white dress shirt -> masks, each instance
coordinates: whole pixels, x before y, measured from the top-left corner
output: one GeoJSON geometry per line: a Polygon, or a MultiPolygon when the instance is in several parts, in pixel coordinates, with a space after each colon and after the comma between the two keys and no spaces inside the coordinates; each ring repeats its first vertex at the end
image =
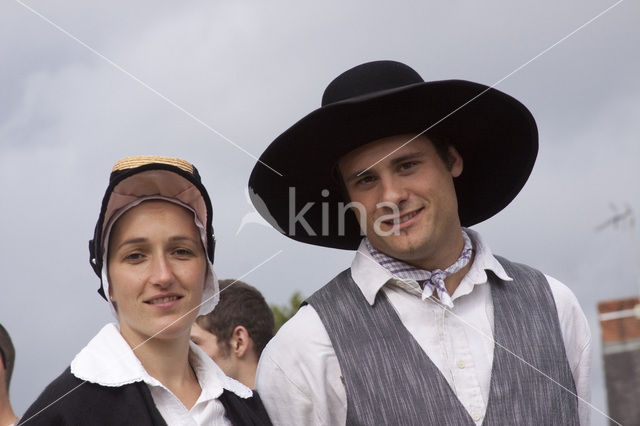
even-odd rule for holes
{"type": "MultiPolygon", "coordinates": [[[[449,310],[437,303],[434,297],[421,301],[422,290],[415,280],[395,280],[390,273],[372,259],[364,243],[360,245],[351,266],[351,276],[369,303],[373,304],[377,291],[383,291],[396,311],[402,323],[444,376],[464,407],[477,425],[482,423],[487,407],[494,347],[493,336],[493,304],[485,270],[490,270],[503,280],[512,281],[477,232],[466,229],[473,243],[475,254],[473,264],[452,296],[453,308],[449,310]]],[[[338,425],[346,423],[346,395],[337,358],[325,328],[314,308],[306,304],[280,330],[263,351],[257,372],[256,387],[274,425],[338,425]]],[[[560,326],[567,356],[579,398],[579,414],[581,425],[589,425],[589,406],[583,402],[590,399],[590,350],[591,336],[587,320],[574,295],[565,285],[546,274],[558,313],[560,326]]]]}
{"type": "Polygon", "coordinates": [[[156,379],[148,374],[141,363],[120,333],[116,323],[110,323],[105,326],[74,359],[71,364],[71,373],[79,379],[109,387],[117,387],[136,382],[142,381],[149,387],[154,403],[168,425],[196,426],[201,425],[231,425],[225,414],[225,409],[221,402],[217,399],[226,389],[243,398],[252,397],[252,391],[242,384],[226,376],[218,366],[196,345],[190,342],[189,361],[196,375],[202,391],[198,399],[191,409],[187,409],[172,392],[156,379]]]}

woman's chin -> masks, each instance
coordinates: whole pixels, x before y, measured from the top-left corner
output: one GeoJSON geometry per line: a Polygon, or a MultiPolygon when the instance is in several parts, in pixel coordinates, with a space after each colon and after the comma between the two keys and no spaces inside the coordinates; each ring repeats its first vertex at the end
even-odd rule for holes
{"type": "Polygon", "coordinates": [[[130,345],[139,346],[151,340],[162,341],[170,341],[184,338],[189,339],[191,327],[191,323],[184,318],[178,321],[172,322],[171,321],[158,324],[151,324],[147,327],[136,329],[121,325],[120,329],[123,336],[130,345]]]}
{"type": "Polygon", "coordinates": [[[193,323],[184,318],[174,323],[170,322],[159,327],[155,329],[156,331],[152,334],[154,339],[164,340],[168,340],[179,339],[185,337],[185,335],[188,340],[190,338],[191,324],[193,323]]]}

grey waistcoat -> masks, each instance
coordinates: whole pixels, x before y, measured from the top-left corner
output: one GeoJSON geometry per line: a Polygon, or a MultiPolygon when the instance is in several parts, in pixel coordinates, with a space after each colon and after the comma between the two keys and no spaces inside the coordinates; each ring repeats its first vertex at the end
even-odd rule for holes
{"type": "MultiPolygon", "coordinates": [[[[329,335],[341,369],[346,389],[348,425],[475,425],[444,377],[403,325],[383,292],[379,291],[372,307],[353,280],[349,268],[311,296],[307,301],[316,311],[329,335]]],[[[565,351],[555,304],[546,278],[537,270],[499,258],[500,262],[515,282],[503,282],[492,273],[488,273],[494,307],[494,352],[489,399],[483,425],[578,425],[578,407],[574,382],[565,351]],[[505,347],[545,374],[549,379],[497,345],[505,347]]]]}

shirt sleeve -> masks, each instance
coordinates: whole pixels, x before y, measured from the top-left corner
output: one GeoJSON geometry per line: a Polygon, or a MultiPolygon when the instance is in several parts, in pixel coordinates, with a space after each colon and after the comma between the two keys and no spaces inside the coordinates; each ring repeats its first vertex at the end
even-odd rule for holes
{"type": "Polygon", "coordinates": [[[260,395],[274,425],[338,425],[346,423],[346,396],[336,355],[324,326],[313,308],[307,305],[301,308],[295,316],[286,323],[269,343],[261,355],[256,377],[256,388],[260,395]]]}
{"type": "Polygon", "coordinates": [[[587,319],[576,297],[568,287],[553,277],[546,276],[549,283],[556,306],[566,353],[573,376],[577,394],[579,398],[579,416],[581,425],[589,425],[591,407],[590,403],[591,391],[590,375],[591,371],[591,334],[587,319]]]}

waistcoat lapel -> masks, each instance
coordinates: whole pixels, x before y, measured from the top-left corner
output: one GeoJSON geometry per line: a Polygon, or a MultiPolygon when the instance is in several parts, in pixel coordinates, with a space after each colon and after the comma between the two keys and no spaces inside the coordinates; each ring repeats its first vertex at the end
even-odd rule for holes
{"type": "Polygon", "coordinates": [[[489,400],[484,424],[555,425],[579,425],[575,383],[567,360],[556,308],[551,291],[543,274],[533,268],[498,258],[508,275],[514,278],[514,282],[504,282],[491,273],[489,279],[494,307],[494,353],[489,400]]]}

